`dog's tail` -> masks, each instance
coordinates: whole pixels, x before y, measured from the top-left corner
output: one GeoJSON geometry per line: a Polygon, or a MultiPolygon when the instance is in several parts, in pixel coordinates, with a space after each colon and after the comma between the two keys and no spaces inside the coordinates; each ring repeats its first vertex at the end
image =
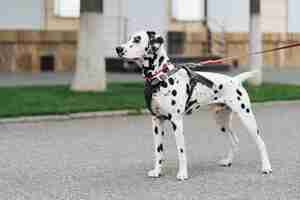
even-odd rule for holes
{"type": "Polygon", "coordinates": [[[260,73],[258,70],[252,70],[254,71],[245,72],[238,75],[234,77],[234,79],[242,83],[243,82],[248,79],[260,73]]]}

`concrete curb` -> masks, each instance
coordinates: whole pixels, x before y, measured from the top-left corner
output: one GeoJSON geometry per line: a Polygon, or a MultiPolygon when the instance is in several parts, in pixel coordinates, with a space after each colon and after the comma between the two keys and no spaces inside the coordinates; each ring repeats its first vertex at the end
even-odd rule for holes
{"type": "MultiPolygon", "coordinates": [[[[74,113],[58,115],[33,116],[29,116],[12,118],[0,118],[0,124],[17,123],[29,123],[47,121],[62,121],[66,120],[83,119],[91,118],[108,117],[126,116],[133,115],[148,115],[151,113],[147,110],[145,109],[141,109],[139,110],[125,110],[111,111],[89,112],[74,113]]],[[[281,105],[288,104],[299,104],[300,100],[296,100],[294,101],[276,101],[257,103],[253,103],[254,107],[281,105]]]]}
{"type": "Polygon", "coordinates": [[[90,112],[72,113],[68,114],[56,115],[34,116],[28,116],[12,118],[4,118],[0,119],[0,124],[15,123],[28,123],[32,122],[53,121],[62,121],[66,120],[83,119],[91,118],[106,117],[126,116],[133,115],[138,115],[143,114],[141,115],[149,114],[148,110],[142,109],[140,110],[126,110],[110,111],[90,112]]]}

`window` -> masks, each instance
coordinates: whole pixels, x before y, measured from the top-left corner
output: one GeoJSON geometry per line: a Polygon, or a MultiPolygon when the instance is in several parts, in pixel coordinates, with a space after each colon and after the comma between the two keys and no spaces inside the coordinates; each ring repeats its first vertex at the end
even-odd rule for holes
{"type": "Polygon", "coordinates": [[[184,50],[185,34],[186,33],[182,32],[169,31],[168,34],[167,39],[168,37],[168,54],[175,55],[182,54],[184,50]]]}
{"type": "Polygon", "coordinates": [[[78,18],[80,14],[80,0],[55,0],[54,3],[54,12],[56,16],[63,17],[71,17],[78,18]]]}
{"type": "Polygon", "coordinates": [[[172,0],[172,15],[176,20],[191,21],[196,21],[203,20],[204,18],[204,0],[172,0]]]}
{"type": "Polygon", "coordinates": [[[55,67],[55,60],[54,55],[44,55],[40,57],[40,68],[42,72],[47,71],[54,71],[55,67]]]}

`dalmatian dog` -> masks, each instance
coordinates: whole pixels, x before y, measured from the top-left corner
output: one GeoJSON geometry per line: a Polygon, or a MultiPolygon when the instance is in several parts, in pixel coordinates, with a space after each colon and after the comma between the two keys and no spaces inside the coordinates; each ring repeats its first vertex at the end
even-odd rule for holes
{"type": "Polygon", "coordinates": [[[233,77],[221,74],[208,72],[200,72],[191,70],[189,64],[175,65],[170,62],[164,47],[164,39],[153,31],[141,31],[132,35],[128,41],[120,46],[116,47],[116,51],[119,57],[135,62],[142,67],[145,84],[145,97],[147,106],[152,114],[153,131],[155,155],[155,161],[154,168],[148,172],[148,176],[153,177],[160,177],[162,174],[162,169],[164,161],[163,152],[163,138],[165,131],[166,121],[170,122],[176,140],[179,162],[179,168],[176,179],[183,180],[188,178],[187,158],[183,130],[183,115],[199,110],[204,106],[209,106],[213,108],[216,121],[221,131],[227,136],[230,143],[231,144],[227,156],[219,161],[219,165],[224,166],[231,166],[237,147],[239,141],[237,135],[232,131],[231,124],[232,114],[236,113],[256,144],[259,151],[262,164],[262,172],[268,174],[272,172],[271,166],[265,144],[260,134],[254,114],[252,111],[248,93],[242,85],[242,82],[255,75],[256,71],[246,72],[233,77]]]}

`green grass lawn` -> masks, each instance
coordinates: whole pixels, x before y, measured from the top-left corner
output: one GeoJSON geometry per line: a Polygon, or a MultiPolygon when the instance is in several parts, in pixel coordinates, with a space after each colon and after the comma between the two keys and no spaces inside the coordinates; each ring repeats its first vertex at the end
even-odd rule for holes
{"type": "MultiPolygon", "coordinates": [[[[137,109],[144,108],[143,83],[139,82],[139,83],[110,83],[106,92],[100,93],[95,93],[91,92],[85,93],[79,93],[70,91],[68,86],[41,86],[19,87],[0,87],[0,118],[6,117],[27,116],[35,115],[60,114],[80,112],[99,111],[130,109],[137,109]]],[[[269,84],[265,84],[259,87],[254,87],[246,86],[253,102],[258,102],[284,100],[293,100],[300,99],[300,86],[290,85],[269,84]]]]}

